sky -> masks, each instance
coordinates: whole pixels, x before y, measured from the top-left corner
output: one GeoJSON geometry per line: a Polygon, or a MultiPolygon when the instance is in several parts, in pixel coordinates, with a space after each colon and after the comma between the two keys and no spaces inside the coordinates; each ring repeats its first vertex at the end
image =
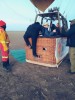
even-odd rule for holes
{"type": "MultiPolygon", "coordinates": [[[[14,30],[19,31],[25,31],[29,24],[33,23],[35,19],[36,15],[37,12],[38,14],[38,9],[29,1],[31,0],[0,0],[0,20],[4,20],[5,21],[7,25],[7,29],[5,30],[10,31],[16,31],[14,30]]],[[[68,21],[75,18],[75,12],[74,14],[75,8],[75,3],[74,5],[75,0],[70,0],[72,1],[68,0],[56,0],[44,11],[47,12],[49,8],[58,7],[59,7],[59,11],[66,17],[68,21]]]]}

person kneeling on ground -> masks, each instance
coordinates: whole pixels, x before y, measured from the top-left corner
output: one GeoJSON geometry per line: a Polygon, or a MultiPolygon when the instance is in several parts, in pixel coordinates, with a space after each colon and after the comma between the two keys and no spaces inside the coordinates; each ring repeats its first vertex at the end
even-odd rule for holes
{"type": "Polygon", "coordinates": [[[23,37],[25,41],[27,46],[29,46],[30,49],[31,47],[33,54],[34,57],[39,57],[36,52],[36,47],[37,39],[39,35],[40,30],[42,34],[43,28],[42,24],[41,26],[39,22],[36,22],[32,24],[28,26],[28,27],[23,37]],[[32,46],[30,43],[29,38],[33,39],[32,40],[32,46]]]}

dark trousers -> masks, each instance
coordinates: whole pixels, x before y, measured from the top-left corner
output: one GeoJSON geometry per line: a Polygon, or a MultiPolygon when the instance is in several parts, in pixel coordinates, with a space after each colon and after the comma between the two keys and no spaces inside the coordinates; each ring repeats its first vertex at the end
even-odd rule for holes
{"type": "Polygon", "coordinates": [[[8,67],[9,65],[9,59],[5,62],[3,62],[3,67],[8,67]]]}
{"type": "Polygon", "coordinates": [[[24,37],[24,39],[26,43],[27,47],[28,46],[30,45],[31,46],[30,42],[29,39],[30,37],[32,41],[32,51],[34,56],[36,56],[37,55],[36,50],[36,45],[38,36],[36,35],[32,35],[26,34],[24,37]]]}
{"type": "Polygon", "coordinates": [[[26,43],[27,46],[31,46],[29,39],[31,37],[25,37],[24,39],[26,43]]]}
{"type": "Polygon", "coordinates": [[[37,55],[36,50],[36,49],[37,37],[34,37],[33,35],[32,40],[32,45],[33,55],[36,56],[37,55]]]}

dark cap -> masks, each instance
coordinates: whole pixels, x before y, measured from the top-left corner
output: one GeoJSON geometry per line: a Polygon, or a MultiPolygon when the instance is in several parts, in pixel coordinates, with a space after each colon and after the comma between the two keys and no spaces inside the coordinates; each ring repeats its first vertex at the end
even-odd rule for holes
{"type": "Polygon", "coordinates": [[[70,24],[75,24],[75,19],[71,20],[68,21],[72,23],[70,24]]]}

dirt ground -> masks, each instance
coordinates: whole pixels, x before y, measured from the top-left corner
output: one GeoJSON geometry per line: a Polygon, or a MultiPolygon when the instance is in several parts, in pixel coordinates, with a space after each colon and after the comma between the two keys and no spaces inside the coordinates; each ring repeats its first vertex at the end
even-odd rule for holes
{"type": "MultiPolygon", "coordinates": [[[[54,68],[42,66],[32,64],[24,62],[25,63],[21,63],[17,62],[10,54],[10,63],[12,66],[12,72],[7,72],[3,69],[1,61],[1,57],[0,60],[0,100],[75,100],[75,74],[71,75],[68,71],[70,68],[70,64],[68,55],[63,61],[58,68],[54,68]]],[[[13,49],[17,47],[15,46],[12,46],[14,44],[11,44],[11,50],[13,47],[13,49]]],[[[15,38],[14,40],[16,41],[15,38]]],[[[12,39],[11,40],[12,42],[12,39]]],[[[18,44],[17,46],[18,47],[18,44]]]]}

